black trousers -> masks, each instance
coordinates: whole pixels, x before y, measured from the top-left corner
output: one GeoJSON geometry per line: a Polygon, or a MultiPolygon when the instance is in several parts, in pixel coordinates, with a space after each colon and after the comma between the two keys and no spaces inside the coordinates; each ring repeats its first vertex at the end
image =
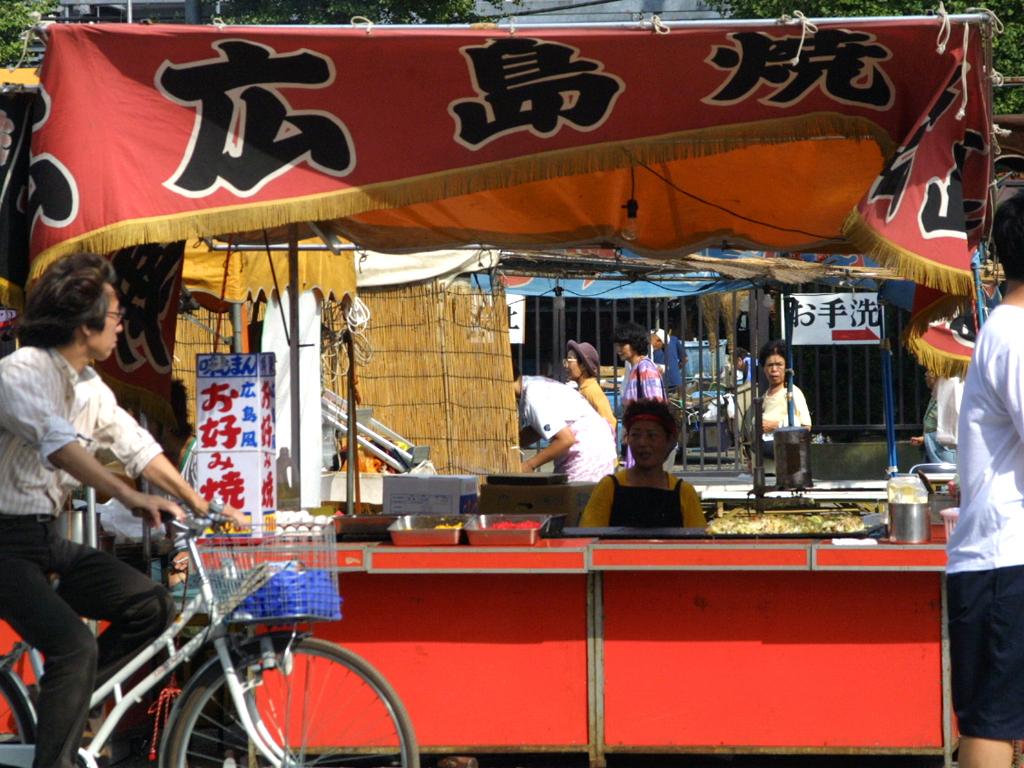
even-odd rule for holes
{"type": "Polygon", "coordinates": [[[0,617],[46,657],[38,704],[37,745],[33,768],[72,768],[87,719],[93,688],[110,678],[131,655],[160,635],[175,618],[174,604],[166,589],[109,554],[67,540],[59,532],[57,522],[39,522],[34,518],[16,519],[0,518],[0,617]],[[80,617],[110,622],[106,630],[96,639],[80,617]],[[55,592],[47,579],[48,572],[60,575],[59,587],[55,592]]]}

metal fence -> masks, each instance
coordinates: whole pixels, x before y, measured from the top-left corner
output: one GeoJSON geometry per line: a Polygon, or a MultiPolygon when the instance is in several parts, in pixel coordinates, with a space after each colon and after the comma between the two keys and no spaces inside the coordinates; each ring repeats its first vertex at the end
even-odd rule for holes
{"type": "MultiPolygon", "coordinates": [[[[685,383],[690,402],[690,420],[681,439],[689,462],[726,468],[740,465],[736,422],[711,425],[730,434],[710,434],[702,417],[711,402],[721,414],[726,404],[718,394],[730,392],[734,349],[740,347],[752,352],[749,327],[751,291],[697,296],[611,300],[560,296],[526,297],[525,342],[512,348],[524,373],[567,380],[563,364],[568,339],[591,342],[599,352],[602,367],[616,380],[624,373],[612,340],[615,327],[633,321],[649,329],[662,328],[685,341],[688,357],[685,383]],[[693,414],[694,404],[702,413],[693,414]]],[[[885,425],[880,346],[794,346],[795,381],[804,392],[813,418],[815,440],[831,442],[884,441],[885,425]]],[[[919,433],[929,393],[924,383],[924,370],[899,341],[910,313],[888,304],[884,308],[886,333],[892,347],[896,425],[898,435],[905,438],[919,433]]],[[[762,335],[762,341],[784,337],[777,295],[761,307],[769,331],[762,335]]],[[[830,292],[817,285],[793,292],[830,292]]],[[[607,389],[618,414],[616,389],[607,389]]]]}

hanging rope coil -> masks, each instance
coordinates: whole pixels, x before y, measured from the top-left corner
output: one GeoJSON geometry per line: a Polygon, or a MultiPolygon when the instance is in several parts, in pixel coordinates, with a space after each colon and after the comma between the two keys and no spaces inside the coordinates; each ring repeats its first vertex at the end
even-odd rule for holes
{"type": "Polygon", "coordinates": [[[356,333],[362,333],[368,325],[371,315],[370,311],[366,305],[356,296],[345,313],[346,322],[351,330],[356,333]]]}
{"type": "Polygon", "coordinates": [[[370,311],[357,296],[345,312],[346,324],[353,341],[353,351],[357,365],[361,367],[367,365],[372,358],[373,350],[365,332],[368,328],[371,315],[370,311]]]}

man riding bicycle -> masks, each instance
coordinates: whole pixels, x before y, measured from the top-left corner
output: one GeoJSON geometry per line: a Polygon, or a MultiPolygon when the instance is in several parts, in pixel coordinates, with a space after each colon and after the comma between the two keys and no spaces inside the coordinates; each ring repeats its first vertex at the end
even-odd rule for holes
{"type": "MultiPolygon", "coordinates": [[[[124,314],[115,291],[116,275],[108,260],[96,254],[78,253],[55,261],[33,285],[18,325],[19,350],[0,361],[0,617],[46,657],[41,683],[34,768],[72,768],[87,718],[90,698],[96,684],[110,677],[133,652],[155,639],[174,620],[174,607],[167,590],[111,555],[63,538],[56,522],[69,492],[81,483],[113,497],[159,526],[162,513],[182,519],[185,513],[172,500],[140,492],[104,468],[93,455],[100,446],[110,448],[132,477],[140,476],[205,515],[211,504],[186,483],[149,434],[121,407],[89,362],[107,359],[115,349],[124,314]],[[81,620],[82,616],[111,623],[97,639],[81,620]],[[60,578],[55,591],[47,579],[52,572],[60,578]]],[[[228,507],[224,513],[243,526],[245,516],[228,507]]]]}

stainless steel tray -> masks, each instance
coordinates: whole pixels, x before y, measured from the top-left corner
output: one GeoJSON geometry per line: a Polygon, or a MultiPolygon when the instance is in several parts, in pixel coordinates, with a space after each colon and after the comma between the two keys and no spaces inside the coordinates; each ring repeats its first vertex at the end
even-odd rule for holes
{"type": "Polygon", "coordinates": [[[543,530],[550,524],[551,515],[507,514],[486,514],[476,516],[466,525],[465,529],[471,545],[484,546],[532,546],[537,544],[541,537],[543,530]],[[494,529],[493,526],[505,522],[517,523],[528,522],[539,524],[535,528],[513,529],[494,529]]]}
{"type": "Polygon", "coordinates": [[[472,515],[435,515],[419,514],[399,516],[388,528],[393,543],[397,546],[457,546],[461,541],[463,527],[472,520],[472,515]],[[458,525],[458,528],[437,528],[441,525],[458,525]]]}
{"type": "Polygon", "coordinates": [[[374,538],[384,540],[388,539],[388,527],[398,519],[398,515],[373,515],[369,514],[355,515],[346,515],[342,514],[333,516],[337,534],[341,536],[374,538]]]}

